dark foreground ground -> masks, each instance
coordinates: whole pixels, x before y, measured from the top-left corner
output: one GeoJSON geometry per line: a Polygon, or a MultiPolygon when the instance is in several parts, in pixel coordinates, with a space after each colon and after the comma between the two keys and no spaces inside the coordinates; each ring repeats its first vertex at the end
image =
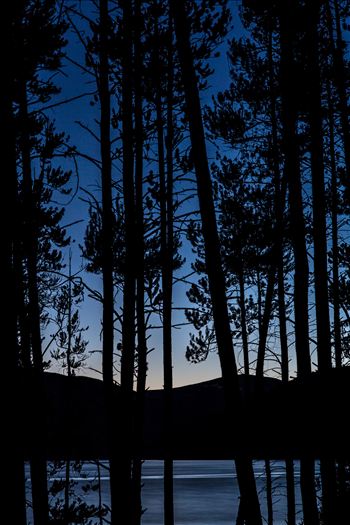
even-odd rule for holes
{"type": "MultiPolygon", "coordinates": [[[[306,455],[314,457],[350,458],[350,447],[348,439],[348,405],[350,398],[350,367],[337,370],[322,378],[316,372],[305,383],[295,380],[284,386],[277,379],[265,379],[262,389],[258,392],[255,378],[240,376],[241,390],[248,387],[250,393],[245,400],[242,408],[231,415],[231,433],[225,425],[223,392],[221,379],[174,389],[173,400],[174,406],[171,448],[173,459],[228,459],[244,452],[255,458],[282,459],[288,457],[299,458],[306,455]]],[[[21,375],[16,386],[20,408],[20,425],[23,430],[23,438],[19,444],[25,456],[29,457],[37,448],[45,446],[47,457],[52,459],[68,457],[85,459],[108,456],[108,420],[102,381],[85,377],[68,378],[62,375],[47,373],[44,378],[44,383],[41,395],[34,400],[33,378],[28,375],[21,375]],[[32,422],[44,421],[44,426],[32,422]],[[45,440],[41,438],[44,430],[45,440]]],[[[161,459],[163,455],[163,393],[159,390],[147,392],[146,399],[143,455],[144,459],[161,459]]],[[[123,429],[118,428],[120,419],[120,390],[116,387],[112,419],[117,440],[123,429]]]]}

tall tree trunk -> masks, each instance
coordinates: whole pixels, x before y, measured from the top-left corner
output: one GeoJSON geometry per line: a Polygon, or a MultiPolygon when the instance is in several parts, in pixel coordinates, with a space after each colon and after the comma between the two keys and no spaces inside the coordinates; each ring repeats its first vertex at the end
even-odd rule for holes
{"type": "Polygon", "coordinates": [[[99,32],[100,40],[99,74],[98,83],[100,103],[100,149],[102,166],[101,171],[102,193],[102,262],[103,308],[103,331],[102,354],[102,363],[103,381],[110,395],[113,387],[113,350],[114,338],[113,315],[114,304],[113,283],[113,222],[112,199],[112,179],[111,146],[110,127],[111,109],[109,81],[108,40],[109,15],[108,10],[108,0],[100,0],[100,28],[99,32]]]}
{"type": "Polygon", "coordinates": [[[71,250],[69,250],[68,275],[68,308],[67,331],[67,373],[68,377],[72,377],[72,360],[71,362],[72,356],[72,320],[72,257],[71,250]]]}
{"type": "Polygon", "coordinates": [[[281,46],[281,68],[280,75],[282,102],[283,146],[285,157],[285,173],[287,178],[289,193],[289,205],[292,239],[295,263],[294,278],[295,331],[295,339],[298,375],[303,378],[311,374],[311,366],[308,337],[309,333],[308,310],[308,277],[309,273],[307,253],[305,239],[305,222],[303,210],[302,189],[299,161],[299,155],[296,126],[297,116],[296,98],[291,84],[295,74],[294,60],[292,44],[294,37],[292,28],[297,22],[293,20],[295,4],[295,0],[286,0],[280,16],[281,46]]]}
{"type": "MultiPolygon", "coordinates": [[[[264,367],[264,362],[266,351],[266,344],[269,322],[271,314],[272,298],[271,299],[271,307],[268,298],[268,291],[267,289],[264,311],[264,315],[262,312],[262,304],[261,281],[260,273],[259,269],[257,273],[258,293],[258,324],[259,334],[258,361],[256,371],[257,384],[256,395],[260,395],[261,390],[263,389],[264,367]]],[[[267,510],[267,521],[268,525],[273,525],[273,505],[272,482],[271,464],[269,459],[265,459],[266,496],[267,510]]],[[[273,268],[273,283],[275,272],[273,266],[270,270],[269,275],[271,275],[271,270],[273,268]]],[[[273,284],[272,285],[272,295],[273,293],[273,284]]]]}
{"type": "Polygon", "coordinates": [[[128,525],[132,518],[132,482],[131,478],[133,433],[132,429],[133,419],[133,397],[135,346],[135,314],[136,292],[136,265],[135,240],[136,229],[135,206],[133,128],[133,37],[133,4],[127,0],[122,2],[123,20],[122,91],[122,123],[123,169],[123,186],[125,225],[125,266],[123,296],[122,348],[120,381],[121,391],[121,424],[122,432],[121,449],[118,460],[119,478],[122,483],[119,487],[118,502],[119,516],[123,525],[128,525]]]}
{"type": "Polygon", "coordinates": [[[288,382],[289,376],[289,363],[286,318],[284,271],[284,226],[283,222],[284,218],[287,185],[286,182],[286,177],[281,175],[280,163],[279,159],[280,155],[278,135],[277,113],[276,106],[276,91],[274,73],[273,50],[273,30],[271,26],[269,33],[269,83],[270,93],[271,135],[272,141],[271,145],[272,155],[272,163],[274,188],[275,192],[274,198],[275,212],[275,243],[272,249],[273,260],[276,260],[277,272],[277,276],[279,323],[281,354],[281,367],[282,381],[288,382]]]}
{"type": "Polygon", "coordinates": [[[172,14],[169,10],[169,17],[168,68],[167,107],[166,165],[167,169],[166,186],[164,181],[162,192],[162,200],[165,199],[166,206],[162,210],[162,222],[165,221],[166,228],[162,234],[164,254],[162,275],[163,291],[163,353],[164,381],[165,441],[167,447],[164,460],[164,525],[174,525],[173,476],[173,464],[171,442],[173,405],[172,394],[173,383],[172,370],[172,306],[173,284],[173,258],[174,242],[173,219],[173,142],[174,138],[173,121],[173,91],[174,87],[173,70],[173,35],[172,14]]]}
{"type": "MultiPolygon", "coordinates": [[[[282,382],[286,385],[289,379],[289,358],[286,315],[285,299],[284,254],[284,226],[283,222],[284,216],[286,196],[286,178],[281,176],[279,157],[278,134],[276,103],[276,93],[273,72],[273,36],[271,27],[269,35],[269,78],[271,102],[270,109],[271,114],[272,156],[272,161],[274,177],[275,195],[275,232],[276,238],[274,247],[277,269],[277,296],[279,324],[279,336],[281,352],[281,370],[282,382]]],[[[287,525],[296,525],[295,494],[294,463],[292,458],[285,459],[286,477],[287,513],[287,525]]]]}
{"type": "MultiPolygon", "coordinates": [[[[161,248],[161,266],[163,301],[163,366],[164,388],[164,412],[163,416],[164,428],[164,525],[174,525],[173,478],[172,437],[172,421],[173,417],[172,396],[173,383],[172,362],[172,258],[173,231],[169,232],[169,217],[171,230],[172,230],[172,195],[170,204],[167,189],[163,116],[162,101],[161,70],[158,56],[159,40],[158,20],[156,20],[154,30],[156,46],[155,60],[156,82],[156,110],[158,154],[160,201],[160,226],[161,248]],[[171,204],[170,211],[167,207],[171,204]]],[[[169,150],[170,145],[168,139],[167,166],[172,179],[172,161],[169,150]]],[[[168,68],[172,67],[171,61],[168,68]]]]}
{"type": "Polygon", "coordinates": [[[102,326],[103,330],[102,349],[102,369],[106,406],[111,422],[108,429],[108,437],[110,468],[111,514],[111,524],[115,525],[122,511],[119,504],[120,498],[121,475],[116,457],[121,451],[115,451],[114,429],[112,424],[113,412],[113,361],[114,339],[114,314],[113,253],[113,227],[111,141],[110,131],[111,107],[109,80],[109,65],[108,48],[109,44],[108,31],[110,24],[108,0],[100,0],[99,5],[99,66],[98,85],[100,104],[100,144],[101,166],[102,204],[102,276],[103,298],[102,326]]]}
{"type": "MultiPolygon", "coordinates": [[[[69,250],[69,259],[68,268],[69,272],[68,277],[68,308],[67,331],[67,373],[68,379],[72,377],[71,361],[72,347],[72,257],[71,250],[69,250]]],[[[65,467],[65,479],[64,502],[64,524],[69,525],[69,515],[70,507],[69,509],[70,489],[70,458],[67,457],[65,467]]],[[[69,381],[69,388],[71,384],[69,381]]],[[[70,438],[67,436],[68,440],[70,438]]]]}
{"type": "MultiPolygon", "coordinates": [[[[283,261],[283,247],[280,253],[277,254],[278,260],[277,276],[278,296],[279,326],[279,335],[281,351],[281,369],[282,381],[285,386],[288,382],[289,378],[289,357],[287,331],[286,321],[285,300],[284,268],[283,261]]],[[[285,462],[286,474],[287,513],[287,525],[296,525],[295,477],[294,472],[294,462],[292,458],[286,458],[285,462]]]]}
{"type": "Polygon", "coordinates": [[[142,507],[141,493],[142,487],[142,453],[144,418],[144,409],[147,369],[147,347],[144,302],[145,288],[144,284],[145,270],[144,221],[143,196],[143,110],[142,87],[142,59],[141,36],[142,20],[140,0],[135,0],[135,20],[134,43],[135,54],[134,65],[135,91],[135,177],[136,231],[136,254],[137,266],[136,281],[137,285],[136,306],[137,330],[137,397],[135,419],[135,455],[132,474],[133,482],[133,525],[141,525],[142,507]]]}
{"type": "MultiPolygon", "coordinates": [[[[313,205],[314,272],[315,286],[316,314],[318,369],[322,375],[332,368],[329,307],[328,288],[326,210],[324,172],[323,123],[322,119],[321,76],[319,61],[319,43],[318,28],[320,13],[320,0],[308,4],[306,12],[309,21],[306,39],[308,54],[308,92],[309,96],[308,103],[311,139],[311,162],[313,205]]],[[[335,462],[329,459],[321,459],[322,499],[323,520],[326,525],[335,525],[336,499],[336,477],[335,462]]]]}
{"type": "Polygon", "coordinates": [[[308,53],[308,104],[310,124],[311,144],[311,160],[313,207],[314,268],[316,309],[317,337],[318,367],[320,372],[326,372],[332,367],[330,337],[330,326],[328,292],[327,251],[326,216],[324,169],[323,133],[321,89],[321,77],[319,64],[318,37],[318,29],[320,1],[311,2],[306,12],[309,20],[306,42],[308,53]]]}
{"type": "Polygon", "coordinates": [[[18,241],[18,215],[16,155],[16,135],[12,103],[14,89],[13,84],[14,71],[11,50],[15,44],[12,32],[14,13],[16,7],[15,3],[5,4],[2,14],[2,29],[0,38],[1,48],[3,50],[2,63],[6,72],[0,84],[0,128],[1,132],[2,186],[3,204],[1,208],[1,230],[2,248],[1,252],[2,276],[4,285],[3,300],[6,306],[2,311],[1,322],[2,343],[3,347],[2,358],[2,368],[6,375],[6,380],[1,383],[6,386],[1,391],[2,398],[8,400],[3,405],[2,424],[7,430],[4,436],[3,450],[5,450],[2,466],[6,481],[1,492],[1,509],[11,509],[11,522],[21,525],[26,525],[26,511],[23,446],[25,431],[22,427],[19,415],[22,401],[18,395],[19,382],[18,377],[19,353],[17,337],[17,305],[15,300],[16,294],[16,278],[13,258],[16,245],[18,241]]]}
{"type": "MultiPolygon", "coordinates": [[[[261,281],[260,271],[257,272],[258,294],[258,324],[259,334],[258,357],[256,369],[257,386],[256,395],[259,395],[263,388],[264,368],[264,364],[266,349],[267,336],[272,306],[272,300],[274,284],[275,268],[271,266],[269,274],[266,296],[265,300],[264,313],[262,313],[262,304],[261,281]],[[268,289],[272,286],[272,290],[268,289]]],[[[272,482],[271,464],[269,459],[265,459],[266,496],[267,510],[267,521],[268,525],[273,525],[273,505],[272,482]]]]}
{"type": "Polygon", "coordinates": [[[31,469],[31,474],[33,509],[34,525],[47,525],[49,521],[49,512],[46,456],[45,452],[46,436],[45,420],[46,414],[45,391],[43,379],[43,366],[41,333],[37,267],[38,261],[38,237],[37,226],[35,222],[36,211],[33,194],[32,181],[30,140],[28,133],[30,127],[28,117],[27,87],[25,80],[21,82],[21,94],[20,111],[22,123],[22,134],[20,143],[22,156],[22,161],[24,217],[24,248],[27,265],[28,287],[28,309],[30,324],[30,336],[33,361],[33,381],[34,413],[33,422],[41,441],[36,440],[32,458],[30,463],[31,469]]]}
{"type": "MultiPolygon", "coordinates": [[[[297,103],[293,87],[293,80],[295,73],[295,69],[293,53],[293,41],[295,41],[295,29],[296,25],[295,12],[296,5],[295,0],[286,0],[280,12],[280,31],[281,53],[280,80],[282,111],[283,137],[283,146],[285,158],[285,173],[287,180],[289,192],[289,206],[295,266],[294,275],[294,292],[295,338],[298,375],[303,379],[311,373],[311,364],[309,346],[308,297],[308,261],[305,240],[305,222],[303,210],[302,192],[297,137],[297,103]]],[[[314,461],[307,458],[301,458],[301,487],[305,525],[318,525],[318,514],[314,478],[314,461]]]]}
{"type": "MultiPolygon", "coordinates": [[[[339,284],[339,257],[338,234],[338,185],[336,159],[335,137],[334,108],[330,84],[329,81],[327,85],[328,103],[329,137],[331,181],[331,214],[332,236],[332,284],[333,306],[333,327],[334,337],[335,365],[339,369],[342,365],[341,326],[340,313],[339,284]]],[[[341,502],[346,500],[346,474],[344,461],[340,460],[337,465],[337,473],[339,497],[341,502]]],[[[342,515],[342,511],[339,508],[339,515],[342,515]]]]}
{"type": "MultiPolygon", "coordinates": [[[[243,416],[238,381],[237,369],[232,338],[227,304],[225,280],[220,253],[220,245],[217,228],[210,171],[208,161],[197,80],[193,62],[189,28],[185,6],[183,0],[171,1],[177,45],[180,61],[185,92],[186,110],[189,122],[193,158],[196,175],[198,195],[205,249],[205,255],[206,269],[208,276],[216,338],[223,380],[227,419],[227,430],[229,431],[232,415],[240,411],[239,416],[243,416]]],[[[236,460],[236,472],[242,500],[244,516],[248,525],[261,525],[262,521],[253,468],[251,459],[242,453],[236,460]]]]}

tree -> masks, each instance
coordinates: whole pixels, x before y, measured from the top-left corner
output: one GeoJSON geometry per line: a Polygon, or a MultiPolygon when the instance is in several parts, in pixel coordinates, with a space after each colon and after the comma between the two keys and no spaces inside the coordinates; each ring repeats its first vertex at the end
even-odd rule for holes
{"type": "MultiPolygon", "coordinates": [[[[56,330],[52,337],[56,344],[50,356],[63,367],[69,378],[73,378],[85,364],[88,358],[87,349],[88,341],[83,338],[84,333],[89,327],[80,327],[79,307],[83,301],[84,295],[83,283],[72,275],[72,255],[70,250],[69,256],[67,281],[62,283],[53,301],[53,307],[55,311],[55,318],[56,330]]],[[[96,514],[96,507],[86,505],[74,492],[75,483],[71,478],[71,468],[79,475],[83,464],[79,461],[72,462],[69,458],[64,462],[64,478],[60,481],[56,481],[50,488],[50,494],[56,497],[63,491],[64,495],[62,506],[60,500],[56,501],[54,506],[51,505],[50,512],[54,519],[60,520],[67,525],[74,520],[80,523],[84,523],[96,514]]],[[[56,476],[63,466],[59,461],[52,474],[56,476]]],[[[69,441],[69,427],[65,438],[69,441]]]]}
{"type": "Polygon", "coordinates": [[[52,358],[59,363],[66,372],[69,378],[77,374],[75,372],[83,367],[88,357],[86,350],[88,343],[83,337],[84,332],[89,328],[80,326],[79,306],[84,301],[84,292],[83,283],[72,276],[71,261],[71,252],[69,257],[67,282],[61,285],[53,301],[53,305],[55,310],[55,322],[57,329],[53,335],[56,346],[51,352],[52,358]]]}
{"type": "Polygon", "coordinates": [[[135,164],[135,229],[136,237],[135,242],[136,246],[135,251],[138,263],[136,270],[136,315],[137,337],[137,397],[135,411],[135,447],[132,470],[133,496],[133,513],[132,520],[135,525],[140,524],[142,515],[142,502],[141,498],[142,486],[142,453],[144,417],[144,410],[147,370],[147,340],[145,312],[145,228],[144,205],[144,192],[143,188],[144,182],[144,124],[143,120],[144,88],[143,82],[144,78],[142,36],[143,22],[142,1],[136,0],[134,7],[135,26],[134,33],[134,102],[135,164]]]}
{"type": "MultiPolygon", "coordinates": [[[[37,221],[40,207],[36,201],[35,186],[32,173],[32,151],[40,148],[37,137],[46,129],[45,120],[29,115],[28,100],[30,96],[37,103],[48,99],[58,91],[51,80],[43,80],[40,75],[40,70],[54,71],[59,68],[64,42],[65,23],[56,20],[55,3],[49,0],[38,5],[34,2],[23,2],[13,22],[17,38],[14,59],[19,68],[14,72],[14,83],[17,125],[17,145],[21,160],[21,178],[22,220],[23,233],[22,242],[27,279],[28,310],[28,320],[30,348],[24,350],[32,355],[33,375],[33,389],[36,408],[33,412],[33,425],[40,430],[44,442],[38,443],[31,459],[31,472],[33,503],[33,512],[36,524],[46,524],[49,519],[45,447],[45,427],[43,414],[46,409],[43,382],[43,358],[41,340],[41,312],[38,275],[40,252],[40,227],[37,221]],[[37,38],[41,38],[41,46],[37,45],[37,38]],[[34,29],[40,27],[40,32],[34,29]]],[[[55,147],[51,152],[42,151],[40,156],[43,162],[39,179],[39,189],[45,177],[52,172],[45,165],[43,161],[54,156],[55,147]]],[[[61,175],[60,169],[55,174],[61,175]]]]}
{"type": "MultiPolygon", "coordinates": [[[[13,113],[13,85],[14,65],[8,54],[4,53],[4,66],[7,70],[7,74],[0,88],[0,123],[3,139],[1,149],[4,169],[6,173],[3,183],[3,194],[9,206],[7,209],[2,205],[1,223],[2,227],[1,232],[3,243],[2,264],[5,287],[5,299],[7,306],[2,317],[2,326],[4,337],[4,360],[3,365],[8,375],[8,385],[10,389],[9,403],[4,406],[4,420],[9,431],[4,444],[9,455],[5,460],[4,469],[8,477],[8,481],[2,494],[3,506],[13,510],[12,518],[19,524],[25,525],[26,520],[23,447],[21,445],[21,423],[19,419],[20,401],[15,394],[18,384],[17,380],[18,360],[17,325],[17,305],[14,299],[16,291],[16,284],[13,263],[15,243],[18,235],[17,210],[17,188],[15,127],[13,113]]],[[[17,5],[5,6],[1,42],[2,49],[13,51],[15,42],[12,22],[16,13],[17,5]]]]}
{"type": "MultiPolygon", "coordinates": [[[[187,112],[189,122],[193,159],[197,180],[198,196],[201,215],[209,285],[213,306],[213,315],[218,349],[223,379],[227,414],[233,414],[236,406],[240,404],[236,365],[230,327],[227,305],[224,277],[220,257],[219,241],[212,193],[211,178],[209,169],[197,82],[194,69],[186,11],[183,2],[172,3],[172,9],[179,56],[182,70],[187,112]]],[[[236,462],[237,475],[242,499],[244,503],[244,515],[248,524],[261,524],[261,517],[252,464],[249,458],[240,457],[236,462]]]]}

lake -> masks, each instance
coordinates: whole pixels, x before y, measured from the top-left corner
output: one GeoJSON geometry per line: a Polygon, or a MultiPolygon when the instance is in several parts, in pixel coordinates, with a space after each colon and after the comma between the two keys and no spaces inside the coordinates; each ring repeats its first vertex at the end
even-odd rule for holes
{"type": "MultiPolygon", "coordinates": [[[[232,461],[175,461],[174,466],[174,493],[176,525],[223,525],[235,523],[239,500],[239,495],[236,477],[232,461]]],[[[143,506],[146,510],[143,516],[143,525],[163,525],[163,463],[159,461],[146,461],[143,466],[143,506]]],[[[286,484],[284,463],[280,461],[271,461],[272,474],[274,513],[274,525],[284,525],[286,521],[286,484]]],[[[79,472],[72,470],[71,476],[75,483],[75,492],[88,504],[98,504],[98,491],[84,491],[83,487],[97,480],[97,465],[86,461],[79,472]]],[[[265,520],[267,516],[266,503],[266,482],[264,461],[255,461],[254,467],[262,512],[265,520]]],[[[109,485],[108,470],[105,462],[101,462],[100,472],[101,480],[102,502],[109,505],[109,485]]],[[[299,487],[299,464],[295,461],[295,476],[298,522],[302,520],[301,503],[299,487]]],[[[60,480],[64,475],[64,469],[57,469],[49,474],[51,482],[60,480]]],[[[30,499],[29,467],[27,465],[28,489],[28,498],[30,499]]],[[[31,512],[28,510],[28,518],[31,523],[31,512]]]]}

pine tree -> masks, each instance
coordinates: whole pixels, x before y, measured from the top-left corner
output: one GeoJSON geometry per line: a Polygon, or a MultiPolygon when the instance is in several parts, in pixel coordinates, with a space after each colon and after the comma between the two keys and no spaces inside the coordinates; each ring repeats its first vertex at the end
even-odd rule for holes
{"type": "MultiPolygon", "coordinates": [[[[176,37],[183,78],[186,103],[186,109],[189,121],[193,159],[196,174],[198,194],[201,216],[210,293],[212,299],[214,324],[223,379],[225,398],[227,414],[234,413],[235,406],[239,405],[239,391],[236,366],[228,313],[224,277],[220,257],[220,250],[212,192],[211,178],[209,169],[197,82],[194,69],[186,11],[183,2],[172,3],[176,37]]],[[[251,459],[242,456],[236,459],[236,466],[237,476],[244,507],[244,515],[247,523],[257,525],[261,523],[261,516],[251,459]]]]}

